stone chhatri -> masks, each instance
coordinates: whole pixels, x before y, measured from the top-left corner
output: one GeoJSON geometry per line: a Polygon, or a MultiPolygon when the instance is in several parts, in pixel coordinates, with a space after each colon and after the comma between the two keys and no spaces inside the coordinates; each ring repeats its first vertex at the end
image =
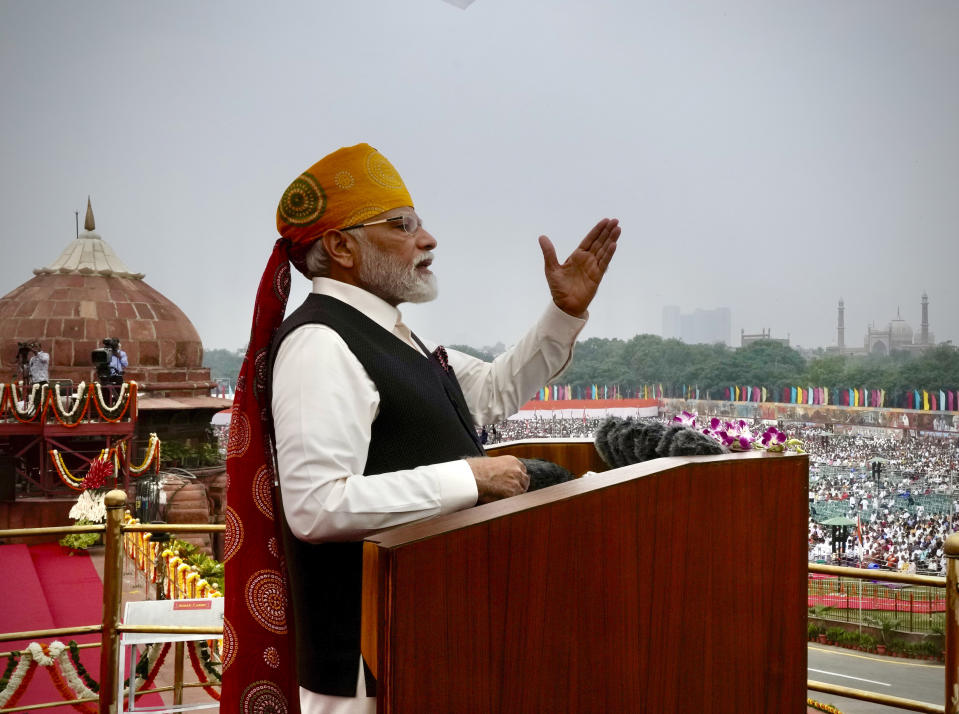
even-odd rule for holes
{"type": "Polygon", "coordinates": [[[143,280],[145,274],[132,272],[115,253],[110,245],[94,232],[95,224],[91,203],[89,198],[84,224],[84,231],[64,249],[59,258],[49,265],[33,271],[35,275],[59,274],[74,275],[95,275],[143,280]]]}

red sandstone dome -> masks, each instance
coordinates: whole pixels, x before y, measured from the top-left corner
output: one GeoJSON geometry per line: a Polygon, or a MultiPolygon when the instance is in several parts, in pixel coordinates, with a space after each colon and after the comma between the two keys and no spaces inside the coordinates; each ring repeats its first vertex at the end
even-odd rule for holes
{"type": "Polygon", "coordinates": [[[0,353],[5,367],[4,382],[10,378],[18,342],[39,342],[50,355],[50,378],[89,382],[93,374],[91,354],[107,338],[118,338],[129,359],[126,377],[156,389],[170,383],[209,382],[210,370],[202,367],[203,348],[199,335],[187,316],[172,302],[143,281],[144,274],[131,272],[116,255],[110,246],[96,233],[92,210],[88,201],[84,232],[66,247],[58,259],[46,267],[34,270],[35,276],[0,299],[0,353]]]}

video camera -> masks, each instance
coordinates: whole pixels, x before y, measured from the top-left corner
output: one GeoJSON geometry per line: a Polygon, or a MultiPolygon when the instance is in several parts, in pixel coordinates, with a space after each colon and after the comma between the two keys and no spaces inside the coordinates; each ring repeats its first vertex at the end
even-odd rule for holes
{"type": "Polygon", "coordinates": [[[35,342],[18,342],[18,347],[15,360],[17,365],[24,366],[30,361],[30,352],[36,352],[39,348],[39,343],[35,342]]]}
{"type": "Polygon", "coordinates": [[[102,342],[103,348],[94,349],[91,354],[91,360],[94,367],[95,367],[98,381],[104,382],[109,381],[111,376],[110,363],[112,354],[119,349],[119,340],[115,338],[105,338],[102,342]]]}

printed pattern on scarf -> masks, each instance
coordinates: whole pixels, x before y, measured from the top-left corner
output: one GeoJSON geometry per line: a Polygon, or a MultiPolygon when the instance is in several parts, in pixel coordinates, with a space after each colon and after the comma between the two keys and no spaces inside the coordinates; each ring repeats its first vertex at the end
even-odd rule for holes
{"type": "MultiPolygon", "coordinates": [[[[284,563],[277,545],[281,538],[281,525],[273,516],[278,506],[273,486],[273,462],[266,383],[268,351],[274,334],[283,319],[290,287],[289,242],[280,238],[274,248],[259,285],[249,347],[237,381],[227,453],[228,491],[225,544],[226,606],[224,629],[222,711],[245,713],[299,714],[298,687],[294,665],[295,647],[290,627],[291,611],[284,563]]],[[[288,217],[300,222],[314,220],[323,198],[311,192],[312,184],[306,179],[284,197],[288,217]]]]}

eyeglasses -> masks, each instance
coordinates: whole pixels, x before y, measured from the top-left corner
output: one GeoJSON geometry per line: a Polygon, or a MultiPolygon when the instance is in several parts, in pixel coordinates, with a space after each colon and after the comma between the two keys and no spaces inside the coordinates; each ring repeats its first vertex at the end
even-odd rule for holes
{"type": "Polygon", "coordinates": [[[344,231],[380,224],[392,224],[400,227],[409,235],[415,235],[422,225],[420,218],[415,214],[404,214],[399,216],[362,223],[355,224],[338,229],[344,231]]]}

